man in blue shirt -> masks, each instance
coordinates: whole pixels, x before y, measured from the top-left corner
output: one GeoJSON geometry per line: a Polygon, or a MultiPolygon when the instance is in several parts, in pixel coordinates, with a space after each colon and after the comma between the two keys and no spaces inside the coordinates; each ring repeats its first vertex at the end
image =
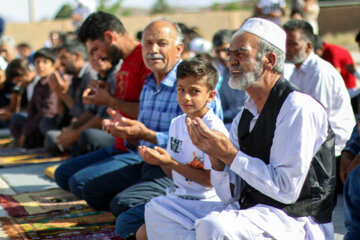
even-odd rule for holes
{"type": "MultiPolygon", "coordinates": [[[[124,153],[113,162],[106,163],[109,167],[109,171],[94,178],[85,184],[82,191],[84,199],[93,207],[100,210],[111,210],[114,215],[118,216],[117,223],[117,232],[124,238],[134,233],[144,222],[144,204],[153,197],[165,194],[165,189],[170,186],[171,180],[167,178],[161,167],[147,164],[136,151],[138,145],[144,145],[152,148],[156,145],[165,148],[168,141],[168,130],[172,119],[182,113],[177,101],[176,80],[176,68],[180,61],[180,57],[183,50],[182,35],[180,30],[176,24],[166,19],[160,19],[151,23],[144,29],[142,41],[142,53],[145,65],[152,72],[146,80],[140,96],[140,107],[137,120],[131,120],[113,112],[113,120],[105,123],[103,128],[113,135],[126,140],[128,149],[135,152],[124,153]],[[119,161],[132,163],[126,166],[117,167],[119,161]]],[[[221,105],[216,108],[221,110],[221,105]]]]}
{"type": "Polygon", "coordinates": [[[344,214],[345,226],[348,231],[343,240],[349,240],[358,239],[360,232],[360,186],[360,142],[359,129],[360,121],[355,126],[352,133],[351,137],[346,144],[341,156],[340,178],[344,184],[344,214]]]}

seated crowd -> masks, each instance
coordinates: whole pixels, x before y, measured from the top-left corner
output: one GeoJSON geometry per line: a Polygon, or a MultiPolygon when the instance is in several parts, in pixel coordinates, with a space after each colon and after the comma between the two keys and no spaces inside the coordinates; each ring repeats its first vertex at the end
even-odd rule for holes
{"type": "MultiPolygon", "coordinates": [[[[52,154],[71,156],[55,170],[55,182],[63,189],[71,192],[97,210],[111,211],[116,218],[116,232],[125,239],[334,239],[332,212],[336,204],[337,194],[344,193],[346,239],[356,239],[360,231],[359,205],[360,193],[360,149],[359,126],[356,122],[350,93],[356,89],[355,78],[359,75],[350,56],[346,66],[340,65],[335,53],[344,50],[324,42],[314,34],[312,26],[307,21],[294,19],[281,26],[261,18],[249,18],[237,30],[223,29],[216,32],[211,43],[203,39],[197,31],[167,18],[159,18],[149,23],[141,33],[141,39],[136,39],[129,34],[118,17],[104,12],[95,12],[88,16],[74,34],[58,34],[57,41],[32,53],[20,55],[17,51],[30,49],[26,42],[16,46],[14,39],[6,36],[0,39],[0,128],[8,128],[18,147],[29,148],[43,147],[52,154]],[[3,55],[3,48],[9,54],[3,55]]],[[[360,44],[360,32],[355,40],[360,44]]]]}

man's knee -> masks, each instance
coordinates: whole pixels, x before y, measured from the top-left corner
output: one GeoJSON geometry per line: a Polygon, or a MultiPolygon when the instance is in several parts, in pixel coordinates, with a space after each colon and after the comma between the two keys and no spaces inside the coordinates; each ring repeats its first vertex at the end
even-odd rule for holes
{"type": "Polygon", "coordinates": [[[69,188],[72,193],[77,197],[81,199],[84,199],[83,192],[83,188],[86,182],[85,181],[80,174],[76,173],[70,177],[69,182],[69,188]]]}
{"type": "Polygon", "coordinates": [[[209,214],[203,218],[196,220],[195,224],[194,225],[197,239],[213,239],[214,236],[223,236],[220,238],[215,238],[218,239],[227,239],[226,236],[225,226],[224,226],[222,221],[218,221],[220,220],[213,214],[209,214]]]}
{"type": "Polygon", "coordinates": [[[67,191],[69,191],[69,177],[67,173],[66,168],[64,168],[62,164],[55,170],[54,175],[54,177],[55,181],[59,187],[67,191]]]}
{"type": "Polygon", "coordinates": [[[107,186],[105,182],[101,180],[101,176],[100,178],[95,178],[84,182],[81,187],[81,195],[84,200],[92,207],[97,210],[106,211],[110,211],[109,207],[111,199],[113,198],[115,194],[110,190],[105,186],[107,186]]]}
{"type": "Polygon", "coordinates": [[[109,134],[105,131],[98,129],[91,128],[89,129],[83,130],[78,139],[76,146],[78,148],[79,154],[83,154],[97,150],[103,148],[113,145],[115,142],[115,140],[113,136],[109,134]]]}
{"type": "Polygon", "coordinates": [[[114,216],[117,216],[124,212],[130,208],[131,208],[130,203],[124,200],[122,197],[121,193],[119,193],[112,199],[109,206],[110,208],[110,210],[114,216]]]}

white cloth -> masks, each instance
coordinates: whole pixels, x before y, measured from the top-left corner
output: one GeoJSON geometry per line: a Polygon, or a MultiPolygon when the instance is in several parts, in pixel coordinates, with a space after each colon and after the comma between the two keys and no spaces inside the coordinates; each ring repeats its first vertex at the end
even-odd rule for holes
{"type": "MultiPolygon", "coordinates": [[[[323,107],[312,98],[297,91],[290,93],[284,102],[276,120],[276,128],[270,153],[269,164],[257,158],[251,157],[239,151],[229,168],[224,171],[211,171],[211,179],[217,193],[224,203],[230,204],[239,200],[242,189],[242,179],[264,194],[278,201],[288,204],[294,203],[299,196],[313,157],[327,136],[328,127],[326,113],[323,107]],[[230,183],[235,184],[234,193],[230,192],[230,183]]],[[[230,211],[214,212],[203,219],[197,220],[195,224],[197,239],[221,239],[225,236],[229,239],[333,239],[333,228],[332,223],[322,224],[317,224],[309,217],[292,218],[286,215],[282,210],[272,207],[259,204],[251,208],[243,210],[234,209],[230,211]]],[[[230,139],[234,146],[239,149],[238,136],[238,125],[242,112],[234,119],[230,133],[230,139]]],[[[250,124],[250,132],[259,118],[259,113],[252,99],[248,99],[245,106],[254,116],[250,124]]]]}
{"type": "MultiPolygon", "coordinates": [[[[250,18],[241,26],[240,31],[243,31],[248,32],[257,36],[270,43],[281,50],[281,51],[286,52],[286,34],[284,30],[273,22],[265,19],[259,18],[250,18]]],[[[280,2],[282,1],[275,0],[274,3],[276,2],[280,2]]],[[[266,7],[263,11],[263,12],[267,10],[266,7]]],[[[279,4],[275,3],[276,7],[279,4]]],[[[261,0],[259,3],[260,4],[261,0]]]]}
{"type": "MultiPolygon", "coordinates": [[[[167,151],[173,159],[183,164],[203,164],[203,169],[211,170],[211,163],[208,155],[193,145],[187,130],[186,121],[186,114],[182,114],[172,120],[169,130],[169,141],[167,147],[167,151]]],[[[208,188],[188,179],[182,175],[173,170],[172,171],[172,175],[174,184],[179,187],[175,191],[175,195],[190,196],[203,199],[216,196],[215,190],[212,188],[208,188]]],[[[228,136],[228,132],[223,123],[214,113],[212,109],[209,109],[207,113],[203,116],[202,120],[209,128],[223,133],[228,136]]]]}
{"type": "MultiPolygon", "coordinates": [[[[261,9],[263,14],[268,14],[272,12],[281,13],[282,9],[284,9],[286,4],[284,0],[259,0],[257,4],[257,7],[261,9]]],[[[280,25],[280,20],[279,18],[277,19],[267,19],[274,22],[279,25],[280,25]]]]}
{"type": "MultiPolygon", "coordinates": [[[[175,189],[171,188],[167,189],[167,195],[154,198],[146,204],[145,211],[145,219],[147,235],[149,239],[195,239],[195,234],[193,226],[196,219],[202,218],[212,211],[226,208],[225,204],[221,202],[214,189],[205,187],[188,179],[176,172],[172,170],[173,181],[179,187],[175,189]],[[198,200],[183,199],[184,196],[198,198],[198,200]]],[[[199,161],[203,161],[204,165],[204,169],[211,169],[211,164],[208,156],[193,145],[189,136],[185,122],[186,115],[184,114],[172,120],[169,131],[169,141],[167,149],[169,153],[175,160],[185,164],[192,162],[194,158],[193,152],[199,161]]],[[[228,136],[228,132],[223,123],[210,109],[201,120],[210,128],[223,133],[228,136]]]]}
{"type": "Polygon", "coordinates": [[[1,70],[5,71],[7,67],[8,64],[2,56],[0,56],[0,70],[1,70]]]}
{"type": "MultiPolygon", "coordinates": [[[[335,145],[335,155],[340,157],[342,149],[345,147],[346,142],[350,138],[355,121],[354,113],[351,104],[350,97],[343,80],[341,76],[333,66],[328,62],[319,57],[312,52],[308,57],[301,65],[299,69],[290,66],[291,70],[285,70],[285,72],[290,72],[288,81],[290,81],[299,88],[299,90],[312,96],[322,104],[326,110],[330,124],[330,125],[336,136],[335,145]]],[[[286,63],[285,68],[290,67],[286,63]]]]}
{"type": "Polygon", "coordinates": [[[34,90],[34,89],[36,85],[40,79],[40,76],[36,75],[35,74],[34,80],[28,84],[27,88],[26,86],[27,90],[27,99],[30,103],[34,90]]]}

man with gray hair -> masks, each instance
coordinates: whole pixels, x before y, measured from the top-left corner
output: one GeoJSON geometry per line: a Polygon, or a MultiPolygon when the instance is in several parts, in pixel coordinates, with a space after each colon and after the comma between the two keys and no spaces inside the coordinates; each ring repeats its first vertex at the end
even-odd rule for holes
{"type": "Polygon", "coordinates": [[[299,92],[287,81],[282,76],[283,66],[285,58],[285,45],[286,33],[274,23],[260,18],[249,18],[233,36],[229,49],[230,84],[233,88],[245,90],[250,97],[245,104],[244,110],[234,119],[230,133],[230,140],[224,135],[207,128],[200,119],[188,120],[187,124],[192,142],[200,149],[209,154],[212,164],[211,181],[222,201],[229,205],[223,210],[218,210],[195,222],[195,232],[191,231],[192,236],[188,239],[206,239],[333,239],[333,227],[331,221],[335,183],[334,155],[334,136],[328,123],[325,110],[318,102],[308,95],[299,92]]]}
{"type": "Polygon", "coordinates": [[[18,51],[16,45],[15,39],[13,37],[9,36],[4,36],[0,38],[0,56],[4,58],[7,63],[9,63],[13,60],[18,57],[18,51]]]}
{"type": "Polygon", "coordinates": [[[301,20],[289,20],[283,27],[287,34],[286,47],[286,61],[291,64],[286,64],[286,71],[290,74],[288,80],[298,87],[300,91],[310,95],[323,105],[327,114],[330,125],[334,132],[336,137],[335,144],[335,152],[337,167],[337,192],[342,194],[342,183],[339,176],[340,163],[341,153],[345,146],[347,141],[350,137],[355,123],[355,118],[351,103],[350,96],[346,88],[344,81],[339,73],[332,65],[315,54],[313,48],[314,37],[312,28],[310,24],[301,20]]]}
{"type": "MultiPolygon", "coordinates": [[[[127,141],[127,148],[133,152],[118,155],[116,160],[105,163],[109,166],[108,171],[92,179],[85,184],[82,191],[84,198],[90,206],[100,210],[111,210],[117,218],[116,230],[123,239],[134,233],[144,222],[144,204],[154,197],[165,194],[165,189],[170,186],[171,181],[159,166],[151,165],[143,161],[141,157],[137,152],[137,146],[144,145],[151,148],[158,146],[165,148],[168,142],[168,132],[171,120],[182,113],[176,98],[177,93],[176,84],[176,72],[183,49],[181,29],[169,19],[158,19],[145,26],[142,37],[142,55],[146,67],[152,71],[145,81],[140,97],[140,107],[137,120],[132,120],[113,113],[113,120],[108,121],[103,124],[104,128],[114,136],[121,137],[127,141]],[[131,162],[126,166],[120,166],[119,162],[131,162]]],[[[216,107],[221,110],[221,105],[216,107]]],[[[98,165],[93,168],[101,167],[98,165]]]]}

